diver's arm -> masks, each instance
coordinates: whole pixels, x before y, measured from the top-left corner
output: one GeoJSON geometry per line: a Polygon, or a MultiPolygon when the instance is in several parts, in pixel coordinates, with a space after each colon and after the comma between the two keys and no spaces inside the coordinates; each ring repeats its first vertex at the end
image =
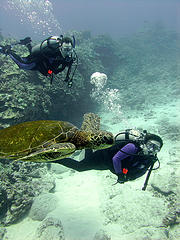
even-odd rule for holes
{"type": "Polygon", "coordinates": [[[112,159],[115,172],[117,175],[120,174],[122,174],[122,160],[130,156],[128,155],[131,154],[135,154],[137,151],[138,150],[136,146],[132,143],[130,143],[126,144],[122,149],[121,147],[121,150],[116,153],[112,159]]]}
{"type": "Polygon", "coordinates": [[[73,61],[69,62],[71,63],[65,64],[67,63],[61,63],[63,64],[58,67],[59,68],[54,68],[52,69],[55,74],[57,74],[61,72],[67,67],[68,67],[68,69],[66,75],[65,81],[68,81],[69,80],[69,76],[70,74],[73,61]]]}
{"type": "Polygon", "coordinates": [[[70,79],[70,75],[73,62],[72,60],[68,65],[68,69],[66,75],[65,82],[68,82],[70,79]]]}
{"type": "Polygon", "coordinates": [[[66,67],[67,66],[63,64],[62,66],[55,69],[55,68],[52,69],[55,74],[59,74],[58,73],[63,71],[66,67]]]}

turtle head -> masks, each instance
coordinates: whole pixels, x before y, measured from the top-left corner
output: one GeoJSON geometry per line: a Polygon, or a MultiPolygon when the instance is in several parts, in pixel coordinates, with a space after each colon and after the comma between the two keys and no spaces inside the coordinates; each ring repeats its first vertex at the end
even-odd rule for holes
{"type": "Polygon", "coordinates": [[[99,131],[91,133],[89,135],[89,142],[92,149],[104,149],[110,147],[114,144],[115,141],[112,133],[111,132],[103,131],[99,131]]]}

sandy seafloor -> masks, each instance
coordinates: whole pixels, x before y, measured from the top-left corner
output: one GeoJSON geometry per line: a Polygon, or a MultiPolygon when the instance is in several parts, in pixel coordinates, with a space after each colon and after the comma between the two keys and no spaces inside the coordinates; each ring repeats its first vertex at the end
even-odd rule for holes
{"type": "MultiPolygon", "coordinates": [[[[141,190],[145,180],[146,175],[132,182],[113,185],[116,181],[116,176],[108,171],[99,171],[93,170],[81,173],[71,170],[57,171],[62,167],[55,163],[53,167],[58,169],[52,173],[56,179],[56,189],[54,194],[58,199],[56,209],[48,214],[61,220],[64,230],[65,240],[90,240],[99,239],[94,237],[96,233],[103,229],[107,234],[105,238],[100,239],[122,240],[140,240],[145,239],[160,240],[171,239],[176,240],[180,239],[180,228],[177,222],[173,227],[165,227],[163,224],[164,219],[168,218],[169,212],[177,211],[180,204],[180,191],[179,187],[180,173],[180,142],[174,136],[180,128],[180,114],[179,110],[180,100],[175,100],[164,105],[141,111],[132,111],[127,112],[123,109],[123,113],[119,118],[111,113],[100,112],[102,120],[102,128],[109,130],[115,133],[127,128],[139,127],[161,135],[164,141],[164,146],[158,156],[161,163],[160,169],[152,172],[146,192],[141,190]],[[173,198],[176,198],[174,210],[168,206],[173,205],[173,198]]],[[[20,222],[8,227],[6,236],[8,240],[35,240],[35,233],[37,228],[41,222],[33,220],[28,216],[20,222]]],[[[78,154],[75,159],[79,159],[78,154]]]]}

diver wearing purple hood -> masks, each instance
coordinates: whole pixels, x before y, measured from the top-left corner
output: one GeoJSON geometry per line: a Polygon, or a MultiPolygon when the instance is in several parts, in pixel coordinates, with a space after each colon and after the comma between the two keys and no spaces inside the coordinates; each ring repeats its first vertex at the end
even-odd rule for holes
{"type": "Polygon", "coordinates": [[[143,131],[128,129],[122,132],[121,132],[115,136],[115,145],[109,148],[95,151],[94,153],[92,149],[85,149],[85,158],[79,162],[73,159],[69,158],[54,161],[54,163],[58,163],[70,168],[71,168],[80,172],[94,169],[95,170],[110,170],[114,174],[116,174],[118,178],[117,182],[122,183],[127,182],[125,181],[133,180],[145,174],[148,169],[149,170],[145,184],[142,190],[146,189],[147,184],[151,171],[155,162],[158,161],[157,154],[161,149],[163,142],[161,138],[155,134],[147,133],[147,131],[143,131]]]}

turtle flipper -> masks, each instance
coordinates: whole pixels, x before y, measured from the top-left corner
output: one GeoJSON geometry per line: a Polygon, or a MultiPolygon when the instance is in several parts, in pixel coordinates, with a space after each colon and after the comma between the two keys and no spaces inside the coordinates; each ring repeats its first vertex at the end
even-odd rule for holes
{"type": "Polygon", "coordinates": [[[46,162],[55,161],[60,159],[65,158],[69,156],[73,153],[75,152],[76,148],[74,144],[67,142],[69,143],[54,143],[47,147],[36,151],[28,155],[23,157],[16,160],[14,161],[22,161],[39,162],[46,162]]]}
{"type": "Polygon", "coordinates": [[[84,117],[84,121],[83,122],[80,130],[83,131],[91,132],[95,132],[100,130],[100,118],[97,114],[91,113],[86,113],[85,115],[84,113],[83,119],[84,117]]]}

